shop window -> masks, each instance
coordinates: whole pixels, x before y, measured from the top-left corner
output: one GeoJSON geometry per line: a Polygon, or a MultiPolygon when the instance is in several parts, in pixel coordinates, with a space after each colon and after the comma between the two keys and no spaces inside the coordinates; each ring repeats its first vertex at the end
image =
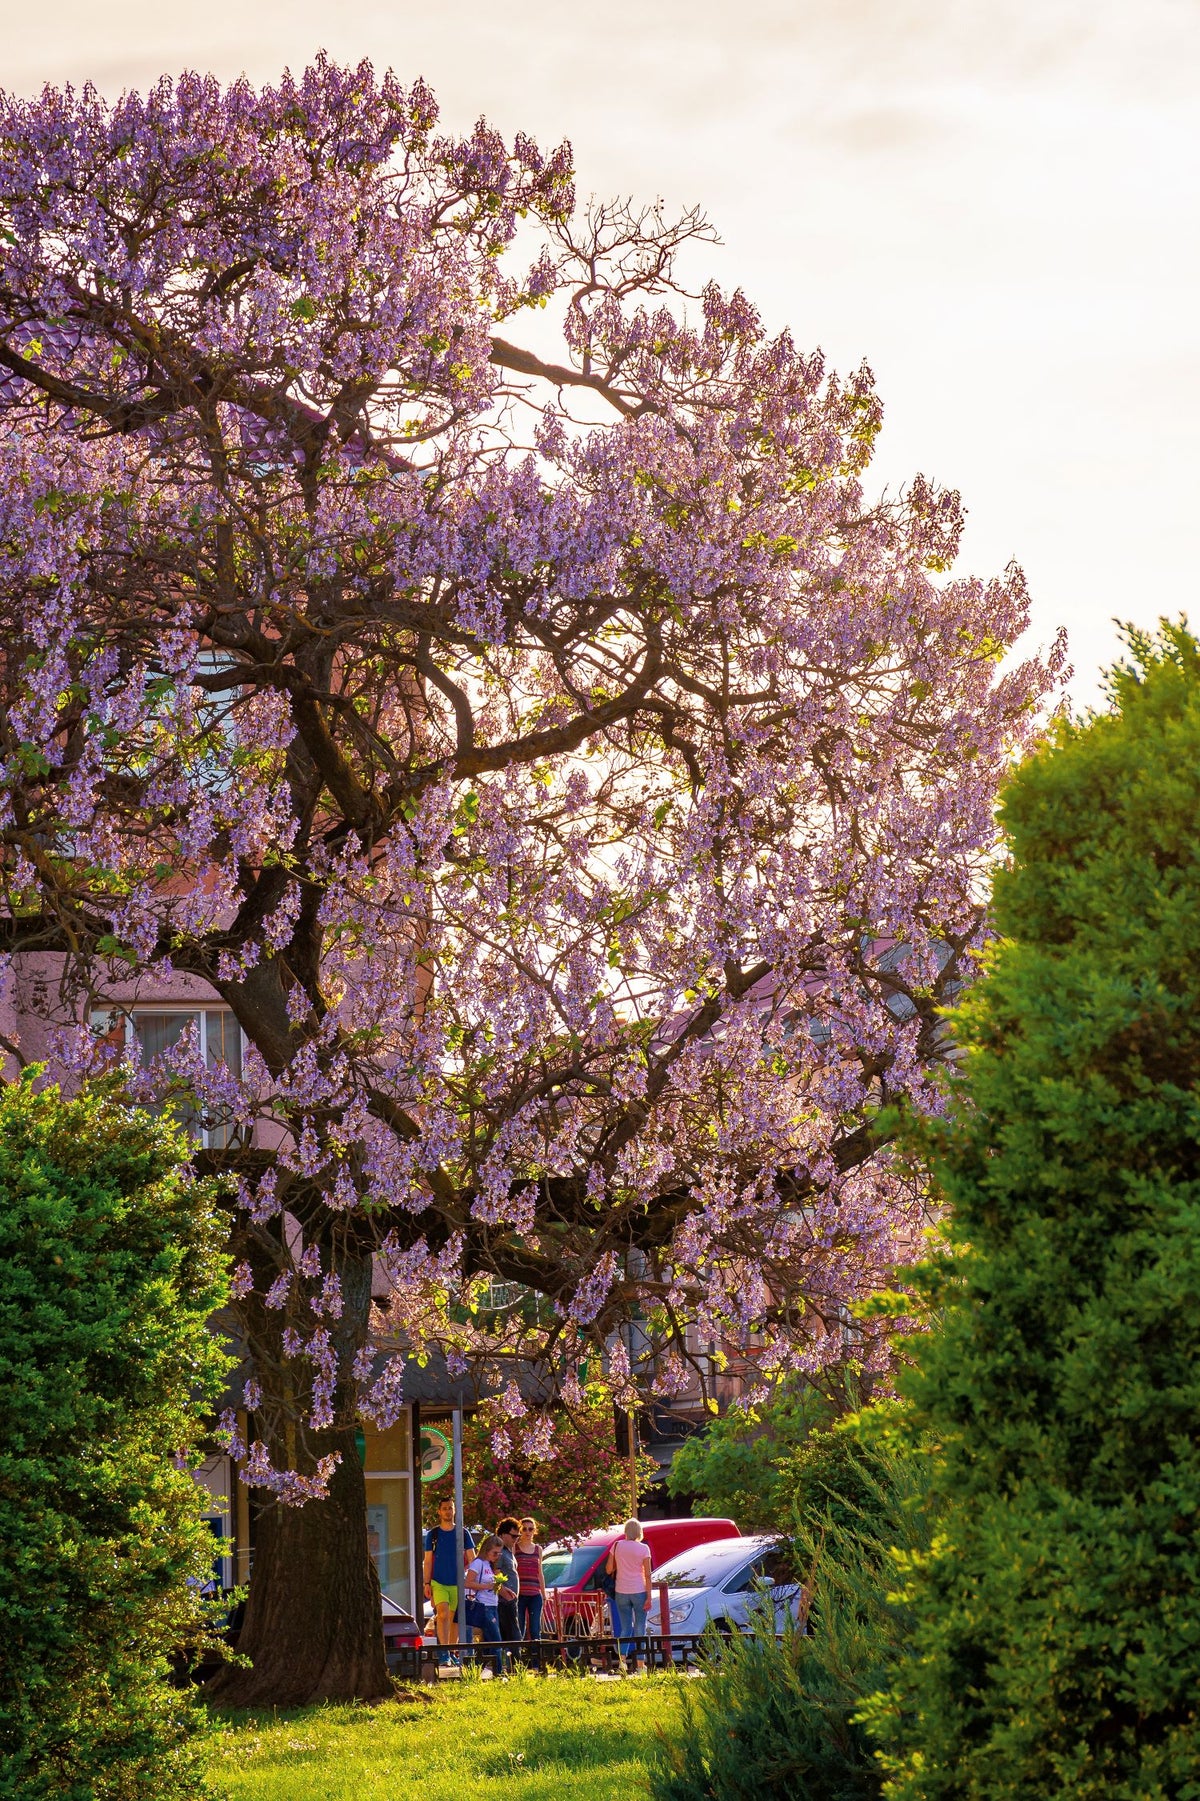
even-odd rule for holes
{"type": "Polygon", "coordinates": [[[406,1411],[389,1429],[366,1432],[365,1472],[368,1542],[383,1593],[409,1612],[413,1612],[412,1560],[412,1485],[410,1416],[406,1411]]]}

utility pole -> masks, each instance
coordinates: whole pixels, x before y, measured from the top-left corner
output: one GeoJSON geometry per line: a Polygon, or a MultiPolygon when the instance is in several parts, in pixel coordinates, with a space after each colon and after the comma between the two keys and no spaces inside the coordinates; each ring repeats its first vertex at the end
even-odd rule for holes
{"type": "Polygon", "coordinates": [[[467,1597],[464,1576],[463,1537],[466,1527],[463,1511],[462,1426],[463,1410],[460,1404],[452,1409],[453,1482],[456,1519],[455,1567],[458,1590],[458,1636],[460,1647],[473,1643],[473,1632],[467,1627],[466,1612],[467,1597]]]}
{"type": "MultiPolygon", "coordinates": [[[[630,1494],[630,1517],[639,1518],[637,1467],[637,1446],[636,1399],[633,1399],[627,1409],[629,1478],[630,1494]]],[[[627,1342],[629,1367],[632,1372],[636,1366],[634,1335],[635,1329],[632,1319],[627,1325],[627,1342]]]]}

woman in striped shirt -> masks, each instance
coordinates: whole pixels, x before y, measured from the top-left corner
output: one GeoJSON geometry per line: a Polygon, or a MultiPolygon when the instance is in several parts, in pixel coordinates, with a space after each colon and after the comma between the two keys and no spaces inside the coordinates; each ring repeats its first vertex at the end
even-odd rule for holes
{"type": "Polygon", "coordinates": [[[513,1555],[517,1566],[518,1582],[518,1635],[530,1642],[540,1639],[542,1612],[547,1597],[542,1562],[542,1548],[536,1543],[537,1523],[531,1517],[521,1518],[519,1534],[513,1555]]]}

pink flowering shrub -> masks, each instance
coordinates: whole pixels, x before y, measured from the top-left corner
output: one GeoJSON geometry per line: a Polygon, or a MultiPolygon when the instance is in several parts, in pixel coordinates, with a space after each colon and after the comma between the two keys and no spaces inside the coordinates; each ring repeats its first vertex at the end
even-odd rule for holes
{"type": "MultiPolygon", "coordinates": [[[[508,1420],[494,1402],[465,1417],[463,1433],[464,1511],[468,1522],[483,1522],[491,1530],[503,1516],[529,1514],[538,1521],[541,1542],[582,1535],[626,1518],[630,1507],[629,1457],[617,1448],[613,1407],[607,1398],[594,1394],[573,1410],[557,1409],[550,1415],[531,1415],[528,1423],[508,1420]],[[495,1439],[502,1435],[502,1446],[498,1452],[495,1439]]],[[[437,1502],[454,1492],[450,1476],[426,1486],[424,1510],[430,1524],[435,1523],[437,1502]]],[[[642,1489],[659,1473],[654,1459],[639,1453],[638,1468],[642,1489]]]]}

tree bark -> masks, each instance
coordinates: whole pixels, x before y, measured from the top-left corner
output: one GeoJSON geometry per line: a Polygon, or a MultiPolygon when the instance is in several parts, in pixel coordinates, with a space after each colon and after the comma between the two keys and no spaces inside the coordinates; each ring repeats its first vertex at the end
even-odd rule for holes
{"type": "MultiPolygon", "coordinates": [[[[238,1312],[264,1397],[257,1419],[274,1466],[308,1472],[331,1451],[341,1455],[326,1498],[288,1507],[269,1497],[257,1518],[253,1565],[238,1652],[250,1659],[251,1668],[224,1665],[206,1687],[209,1700],[222,1707],[291,1706],[326,1700],[375,1700],[393,1694],[384,1652],[380,1584],[368,1549],[364,1474],[355,1439],[355,1425],[340,1383],[336,1426],[320,1432],[303,1425],[300,1398],[292,1391],[296,1364],[281,1357],[282,1314],[265,1309],[256,1295],[238,1312]]],[[[345,1308],[337,1330],[340,1367],[345,1371],[365,1336],[370,1303],[371,1259],[369,1253],[339,1257],[345,1308]]]]}

